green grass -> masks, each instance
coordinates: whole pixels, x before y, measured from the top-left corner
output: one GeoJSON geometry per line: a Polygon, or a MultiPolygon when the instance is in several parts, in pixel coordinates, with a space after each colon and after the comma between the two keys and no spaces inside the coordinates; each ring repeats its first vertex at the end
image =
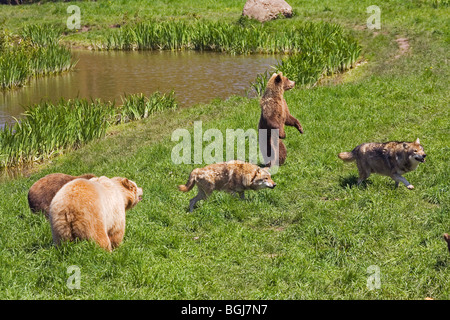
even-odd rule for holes
{"type": "MultiPolygon", "coordinates": [[[[185,183],[191,170],[201,165],[173,165],[170,151],[177,144],[170,139],[174,129],[185,128],[192,131],[194,121],[203,120],[203,130],[214,128],[221,130],[256,128],[260,113],[258,100],[241,97],[155,114],[143,120],[120,124],[108,129],[105,138],[91,141],[82,148],[55,158],[26,175],[3,181],[0,186],[0,297],[7,299],[422,299],[428,297],[444,300],[450,298],[450,256],[441,234],[450,231],[448,144],[450,140],[447,54],[449,47],[448,6],[435,6],[433,1],[392,1],[379,2],[382,9],[382,29],[377,33],[356,28],[351,32],[363,46],[362,54],[367,63],[331,80],[325,85],[288,91],[286,97],[291,113],[299,119],[305,131],[302,136],[292,128],[286,128],[287,162],[273,178],[277,183],[276,189],[248,193],[245,202],[224,193],[216,193],[191,214],[187,213],[188,203],[195,191],[185,194],[177,191],[177,184],[185,183]],[[112,253],[106,253],[90,242],[70,243],[59,249],[53,248],[50,226],[43,216],[30,214],[26,198],[28,189],[37,179],[51,172],[78,174],[90,172],[100,175],[129,177],[144,189],[144,200],[127,214],[127,228],[123,244],[112,253]],[[396,189],[391,178],[373,175],[365,187],[356,187],[357,171],[354,164],[345,164],[336,155],[366,141],[413,140],[418,136],[428,155],[426,163],[404,176],[416,187],[411,192],[402,186],[396,189]],[[72,265],[80,266],[82,287],[76,291],[67,287],[67,268],[72,265]],[[381,289],[367,289],[368,267],[373,265],[380,267],[381,289]],[[411,44],[410,51],[399,58],[395,37],[406,36],[411,44]]],[[[236,1],[204,1],[193,3],[181,1],[176,5],[155,1],[152,7],[143,6],[141,2],[112,2],[79,3],[85,13],[84,23],[99,27],[91,32],[67,35],[66,40],[82,42],[89,38],[102,38],[106,33],[102,26],[145,17],[178,17],[189,20],[194,15],[207,16],[211,20],[237,21],[243,3],[236,1]]],[[[343,25],[349,30],[366,22],[365,8],[372,2],[292,1],[298,19],[322,20],[343,25]]],[[[33,8],[41,13],[49,9],[48,20],[64,17],[64,4],[44,4],[33,8]]],[[[267,24],[267,28],[282,28],[292,22],[288,18],[267,24]]],[[[26,23],[30,8],[10,16],[26,23]]]]}

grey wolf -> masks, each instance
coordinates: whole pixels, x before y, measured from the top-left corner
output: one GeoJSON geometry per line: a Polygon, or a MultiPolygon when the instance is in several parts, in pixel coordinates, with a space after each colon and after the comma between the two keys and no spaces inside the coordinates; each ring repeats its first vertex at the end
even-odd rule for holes
{"type": "Polygon", "coordinates": [[[370,176],[371,172],[391,177],[395,182],[396,188],[401,181],[409,190],[415,187],[407,181],[402,175],[416,169],[420,163],[424,163],[426,155],[418,137],[414,142],[404,142],[394,141],[382,143],[364,143],[357,146],[350,152],[342,152],[337,156],[344,161],[355,161],[359,172],[359,176],[358,185],[370,176]]]}

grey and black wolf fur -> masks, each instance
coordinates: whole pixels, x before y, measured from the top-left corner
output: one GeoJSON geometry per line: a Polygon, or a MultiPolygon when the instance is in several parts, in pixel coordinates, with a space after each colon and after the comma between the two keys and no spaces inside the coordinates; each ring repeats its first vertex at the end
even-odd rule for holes
{"type": "Polygon", "coordinates": [[[391,177],[396,183],[396,188],[401,181],[409,190],[415,187],[407,181],[402,175],[408,172],[415,170],[419,164],[425,162],[426,155],[423,148],[420,144],[420,141],[418,137],[414,142],[404,142],[394,141],[382,143],[363,143],[354,148],[351,152],[342,152],[338,154],[339,158],[345,161],[356,161],[357,166],[359,173],[358,185],[370,176],[371,172],[391,177]]]}

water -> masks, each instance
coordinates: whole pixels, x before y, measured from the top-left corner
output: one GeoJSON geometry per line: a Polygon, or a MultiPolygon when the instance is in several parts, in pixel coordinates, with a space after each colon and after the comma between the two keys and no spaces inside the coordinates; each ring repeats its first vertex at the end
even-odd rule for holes
{"type": "Polygon", "coordinates": [[[79,61],[74,70],[62,75],[45,77],[34,79],[23,88],[0,92],[0,127],[6,122],[14,122],[12,116],[17,117],[24,111],[23,106],[27,106],[44,101],[56,101],[63,97],[67,99],[80,98],[99,98],[106,101],[114,101],[121,104],[121,98],[124,94],[141,93],[148,96],[157,90],[166,93],[174,89],[178,103],[182,106],[190,106],[197,103],[206,103],[217,97],[224,99],[235,94],[244,95],[258,74],[263,72],[276,64],[277,60],[276,56],[262,55],[232,55],[219,53],[187,51],[180,52],[158,51],[130,51],[96,52],[84,50],[72,52],[79,61]]]}

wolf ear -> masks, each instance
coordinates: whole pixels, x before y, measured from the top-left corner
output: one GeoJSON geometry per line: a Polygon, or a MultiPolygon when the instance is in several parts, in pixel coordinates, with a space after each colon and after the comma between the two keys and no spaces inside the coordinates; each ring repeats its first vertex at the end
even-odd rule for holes
{"type": "Polygon", "coordinates": [[[408,149],[409,147],[408,143],[404,142],[403,145],[404,149],[408,149]]]}
{"type": "Polygon", "coordinates": [[[253,176],[250,174],[248,174],[244,175],[243,180],[243,185],[246,186],[251,186],[253,182],[258,174],[258,169],[253,176]]]}
{"type": "Polygon", "coordinates": [[[257,168],[257,170],[256,170],[254,175],[251,180],[251,183],[253,183],[253,182],[261,171],[261,168],[257,168]]]}
{"type": "Polygon", "coordinates": [[[417,138],[414,143],[416,144],[420,144],[420,142],[419,138],[417,138]]]}

